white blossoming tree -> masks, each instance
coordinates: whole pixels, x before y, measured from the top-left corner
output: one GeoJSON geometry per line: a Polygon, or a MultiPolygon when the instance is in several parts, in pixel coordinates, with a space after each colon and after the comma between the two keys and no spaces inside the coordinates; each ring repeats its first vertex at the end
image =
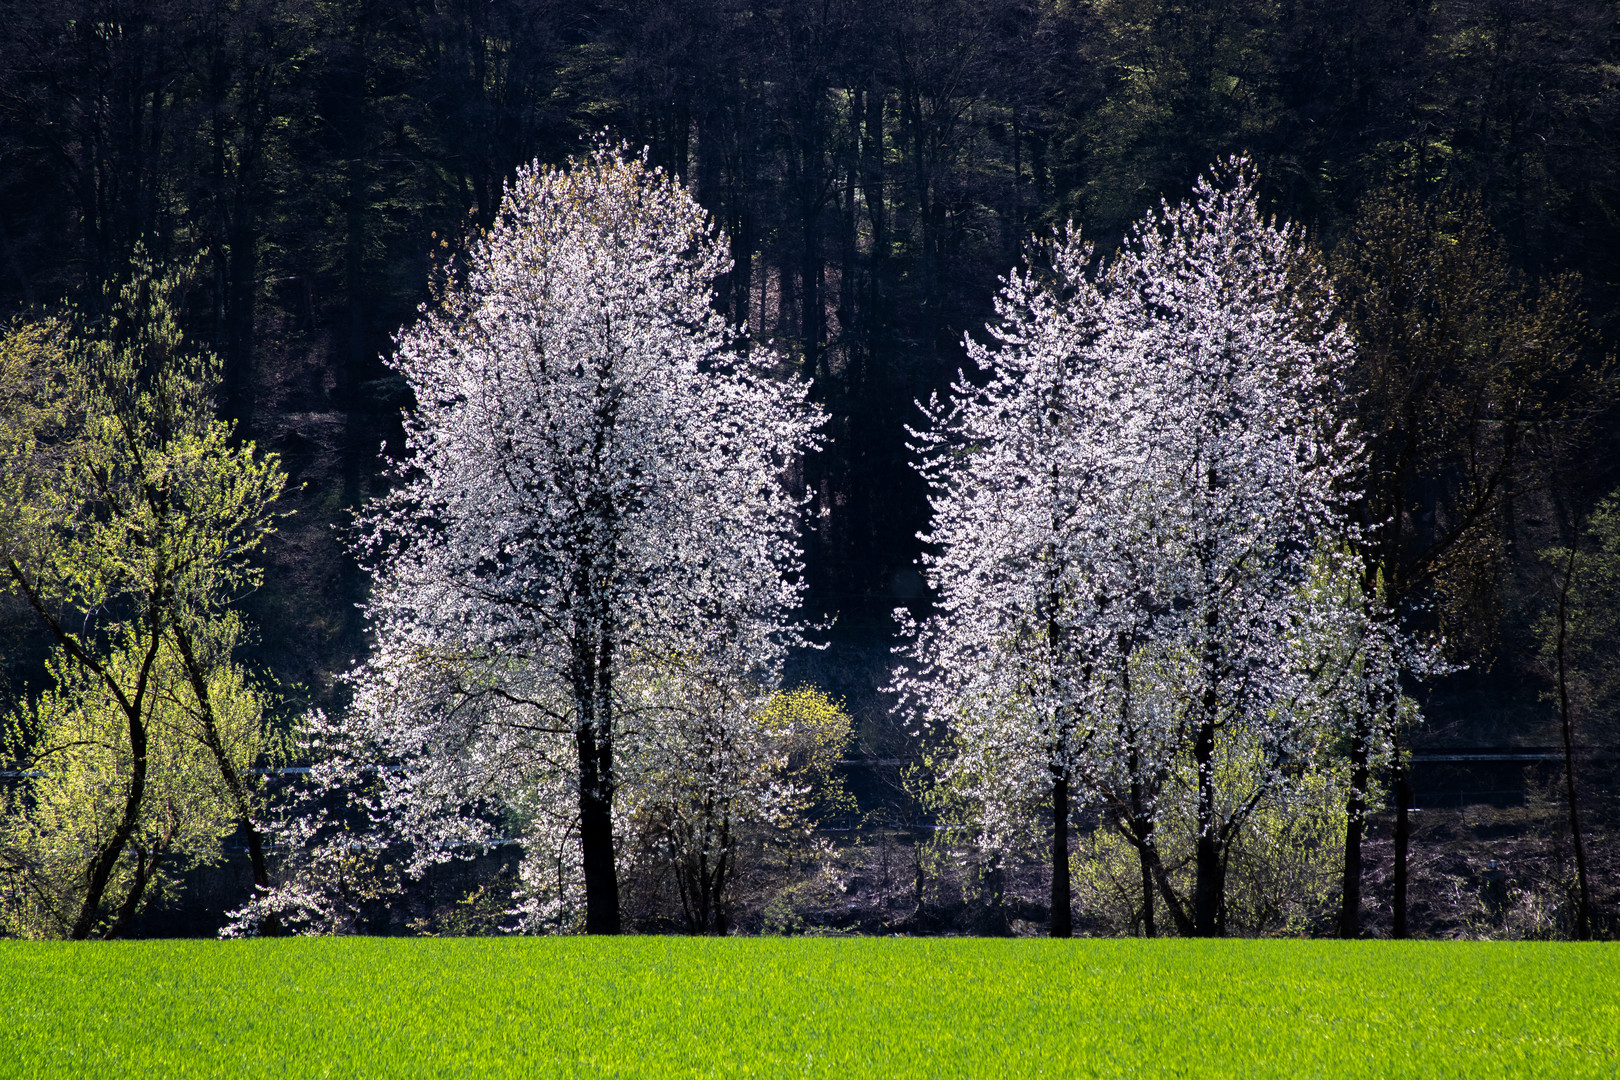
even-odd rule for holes
{"type": "Polygon", "coordinates": [[[1222,933],[1227,843],[1257,802],[1298,774],[1322,741],[1305,665],[1289,662],[1312,608],[1304,601],[1314,546],[1344,529],[1336,495],[1353,465],[1355,446],[1335,422],[1334,395],[1352,354],[1347,332],[1322,314],[1330,295],[1325,273],[1296,228],[1267,221],[1259,211],[1249,168],[1233,161],[1221,183],[1202,178],[1189,200],[1144,220],[1111,270],[1109,288],[1127,338],[1120,356],[1155,391],[1139,437],[1155,446],[1154,469],[1131,481],[1160,494],[1150,501],[1164,514],[1155,531],[1170,539],[1163,585],[1177,612],[1175,631],[1190,661],[1182,716],[1197,782],[1196,881],[1192,906],[1195,934],[1222,933]],[[1248,756],[1253,780],[1223,803],[1216,780],[1223,756],[1248,756]]]}
{"type": "Polygon", "coordinates": [[[614,803],[625,761],[658,740],[665,713],[641,691],[660,671],[708,656],[758,696],[775,690],[784,648],[797,639],[799,502],[783,483],[787,470],[815,441],[819,418],[801,381],[774,371],[776,357],[748,349],[710,304],[710,283],[729,268],[726,243],[682,185],[642,159],[603,147],[564,168],[526,167],[509,186],[496,222],[452,271],[442,296],[400,335],[393,363],[416,392],[400,486],[370,508],[360,552],[376,577],[368,611],[376,636],[376,654],[356,673],[356,702],[345,724],[349,761],[377,763],[366,808],[409,846],[412,871],[493,840],[503,827],[528,836],[565,877],[575,866],[583,882],[584,930],[597,934],[620,930],[614,803]]]}
{"type": "Polygon", "coordinates": [[[1072,933],[1068,852],[1071,786],[1092,738],[1094,718],[1125,644],[1139,633],[1146,611],[1138,596],[1155,570],[1152,535],[1142,535],[1132,493],[1119,479],[1139,470],[1130,434],[1131,410],[1119,404],[1139,392],[1110,367],[1108,304],[1086,275],[1093,251],[1072,229],[1050,246],[1050,276],[1028,270],[1010,275],[998,300],[993,349],[969,340],[969,355],[989,377],[984,386],[960,377],[947,401],[927,405],[928,428],[913,434],[934,496],[925,567],[937,594],[937,614],[924,625],[910,628],[915,669],[900,676],[897,686],[912,705],[951,733],[958,750],[946,779],[970,789],[984,813],[982,841],[993,850],[1011,846],[1028,830],[1036,803],[1049,810],[1053,936],[1072,933]]]}
{"type": "Polygon", "coordinates": [[[1322,669],[1308,663],[1322,615],[1308,586],[1314,551],[1343,528],[1335,497],[1356,455],[1329,407],[1350,347],[1344,331],[1322,315],[1329,295],[1324,273],[1296,230],[1261,216],[1247,165],[1234,161],[1215,179],[1202,179],[1189,200],[1143,219],[1109,266],[1090,276],[1091,251],[1071,229],[1051,246],[1051,275],[1014,274],[1002,292],[996,348],[972,350],[989,379],[982,388],[963,378],[947,406],[933,405],[921,443],[936,510],[925,564],[939,604],[910,646],[916,669],[899,682],[934,723],[950,729],[959,752],[951,769],[985,804],[987,832],[1033,801],[1051,809],[1054,935],[1068,932],[1067,838],[1070,786],[1121,806],[1143,859],[1144,898],[1152,900],[1155,794],[1180,768],[1196,788],[1196,882],[1182,922],[1187,933],[1220,934],[1229,842],[1261,800],[1282,796],[1325,746],[1322,669]],[[1174,692],[1132,696],[1131,675],[1145,664],[1174,692]],[[1239,771],[1244,783],[1219,782],[1239,771]]]}

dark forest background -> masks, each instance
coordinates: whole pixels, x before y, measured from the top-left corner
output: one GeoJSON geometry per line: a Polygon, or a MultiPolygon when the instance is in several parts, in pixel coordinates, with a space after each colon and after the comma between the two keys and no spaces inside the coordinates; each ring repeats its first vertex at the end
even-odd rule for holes
{"type": "MultiPolygon", "coordinates": [[[[1333,253],[1368,200],[1395,188],[1421,199],[1475,199],[1523,283],[1576,274],[1590,367],[1614,350],[1620,299],[1620,7],[1612,0],[644,0],[5,0],[0,16],[0,317],[94,303],[140,241],[161,261],[206,253],[187,311],[190,331],[224,359],[223,409],[243,436],[281,453],[298,488],[249,609],[259,629],[253,657],[287,687],[291,706],[341,704],[339,675],[364,651],[363,580],[342,547],[348,512],[376,490],[410,392],[385,364],[393,335],[427,297],[436,268],[493,215],[514,166],[535,158],[560,163],[604,129],[683,177],[730,238],[736,269],[718,284],[716,303],[798,362],[831,415],[828,447],[805,464],[815,494],[806,549],[812,610],[837,616],[831,650],[803,659],[800,673],[849,698],[870,759],[904,753],[904,736],[880,695],[895,603],[925,602],[914,566],[928,507],[905,446],[917,399],[945,386],[964,361],[963,334],[982,334],[998,278],[1019,260],[1027,236],[1074,218],[1106,250],[1160,198],[1178,199],[1217,157],[1246,152],[1258,165],[1268,206],[1333,253]]],[[[1431,719],[1419,745],[1552,745],[1555,721],[1530,635],[1547,583],[1537,551],[1561,538],[1554,486],[1524,474],[1503,509],[1504,545],[1460,675],[1427,690],[1431,719]]],[[[46,642],[23,611],[9,606],[1,640],[10,694],[38,686],[46,642]]],[[[1579,450],[1589,497],[1613,488],[1613,425],[1601,418],[1579,450]]]]}

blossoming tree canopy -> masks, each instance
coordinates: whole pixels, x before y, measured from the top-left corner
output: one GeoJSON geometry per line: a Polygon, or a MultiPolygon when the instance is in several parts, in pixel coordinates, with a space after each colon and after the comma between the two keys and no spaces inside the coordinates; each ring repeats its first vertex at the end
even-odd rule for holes
{"type": "MultiPolygon", "coordinates": [[[[564,169],[528,166],[510,183],[498,219],[451,271],[440,299],[399,336],[393,362],[416,391],[398,489],[371,507],[360,552],[376,574],[369,607],[379,649],[357,677],[356,730],[406,766],[388,775],[380,804],[430,854],[477,830],[466,818],[452,827],[436,807],[487,807],[494,777],[556,768],[567,757],[589,932],[616,932],[619,925],[612,814],[616,742],[624,725],[619,680],[633,669],[721,652],[763,685],[775,681],[799,601],[798,500],[782,483],[788,465],[815,442],[819,415],[806,401],[806,383],[778,372],[779,359],[747,346],[710,304],[710,283],[729,268],[726,243],[680,182],[636,157],[603,146],[564,169]]],[[[638,718],[637,739],[658,722],[651,712],[638,718]]]]}
{"type": "Polygon", "coordinates": [[[1330,294],[1325,272],[1294,226],[1268,221],[1260,211],[1249,166],[1236,160],[1198,184],[1191,199],[1144,221],[1111,271],[1111,291],[1132,338],[1127,354],[1156,392],[1143,443],[1152,446],[1155,466],[1140,479],[1155,492],[1167,545],[1166,597],[1183,610],[1177,634],[1190,659],[1185,719],[1197,776],[1197,880],[1193,905],[1195,933],[1221,933],[1226,846],[1254,805],[1285,787],[1311,753],[1318,735],[1303,667],[1285,662],[1309,617],[1304,590],[1315,545],[1345,530],[1336,497],[1354,467],[1357,448],[1336,420],[1332,392],[1351,360],[1347,331],[1323,314],[1330,294]],[[1251,756],[1251,784],[1223,799],[1215,778],[1232,752],[1251,756]]]}
{"type": "MultiPolygon", "coordinates": [[[[1051,808],[1054,934],[1068,933],[1067,834],[1070,784],[1084,782],[1092,799],[1121,786],[1137,790],[1139,822],[1179,755],[1197,775],[1198,881],[1191,919],[1200,933],[1218,933],[1223,847],[1257,801],[1278,788],[1313,738],[1302,717],[1303,673],[1290,660],[1306,614],[1303,599],[1314,544],[1342,527],[1334,495],[1356,455],[1327,408],[1351,347],[1343,330],[1321,315],[1329,293],[1324,273],[1295,229],[1263,218],[1247,164],[1234,162],[1198,184],[1190,200],[1142,220],[1112,262],[1092,274],[1092,250],[1071,227],[1048,244],[1049,265],[1011,274],[998,300],[993,347],[968,346],[985,379],[960,379],[947,403],[933,403],[918,442],[935,509],[925,566],[938,596],[936,615],[917,630],[911,652],[919,670],[899,681],[923,712],[951,729],[959,751],[953,774],[976,793],[988,837],[1014,833],[1032,801],[1051,808]],[[1150,653],[1154,670],[1178,672],[1174,705],[1133,716],[1129,680],[1150,653]],[[1243,756],[1254,783],[1223,806],[1214,782],[1222,752],[1243,756]]],[[[1150,834],[1137,838],[1146,860],[1153,848],[1150,834]]]]}

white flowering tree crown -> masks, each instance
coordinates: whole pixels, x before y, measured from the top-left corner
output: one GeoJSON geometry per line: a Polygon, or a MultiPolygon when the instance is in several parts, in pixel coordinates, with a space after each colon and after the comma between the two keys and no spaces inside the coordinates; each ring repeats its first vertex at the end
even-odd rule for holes
{"type": "MultiPolygon", "coordinates": [[[[1048,806],[1053,843],[1053,933],[1067,932],[1067,832],[1070,798],[1111,804],[1149,862],[1158,795],[1181,775],[1196,800],[1197,883],[1182,914],[1189,932],[1219,933],[1225,846],[1257,804],[1286,796],[1314,768],[1345,710],[1323,695],[1364,695],[1344,673],[1372,670],[1353,642],[1374,641],[1365,620],[1320,586],[1323,552],[1340,547],[1348,528],[1340,501],[1359,459],[1337,406],[1353,346],[1331,311],[1328,278],[1298,229],[1263,216],[1248,163],[1235,159],[1199,181],[1189,199],[1145,217],[1103,267],[1072,225],[1004,282],[989,345],[967,344],[980,376],[959,378],[947,400],[926,405],[927,425],[914,434],[935,511],[923,564],[936,598],[933,616],[913,627],[896,689],[957,751],[947,779],[967,787],[981,807],[985,839],[994,844],[1034,828],[1033,807],[1048,806]]],[[[1167,875],[1144,862],[1144,887],[1169,892],[1167,875]]]]}
{"type": "Polygon", "coordinates": [[[666,667],[718,669],[755,695],[775,690],[784,649],[798,639],[800,500],[785,483],[800,455],[815,445],[820,417],[780,358],[745,341],[711,305],[710,283],[729,269],[726,242],[681,183],[645,160],[605,144],[563,168],[529,165],[509,183],[497,220],[450,269],[440,297],[397,337],[392,363],[415,391],[398,485],[363,516],[358,553],[375,577],[367,610],[377,646],[357,673],[343,756],[373,771],[342,778],[370,792],[364,808],[409,848],[411,870],[494,841],[508,831],[582,882],[587,931],[619,930],[613,799],[668,713],[639,692],[666,667]]]}

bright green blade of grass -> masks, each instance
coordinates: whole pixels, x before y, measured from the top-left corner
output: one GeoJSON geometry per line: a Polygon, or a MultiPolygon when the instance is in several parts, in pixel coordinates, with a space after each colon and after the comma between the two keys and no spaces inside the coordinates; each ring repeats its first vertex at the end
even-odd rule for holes
{"type": "Polygon", "coordinates": [[[1620,1075],[1620,949],[1610,945],[1236,941],[1222,942],[630,938],[622,939],[343,939],[236,942],[173,941],[87,945],[0,943],[0,1076],[342,1077],[449,1076],[1204,1077],[1612,1077],[1620,1075]]]}

